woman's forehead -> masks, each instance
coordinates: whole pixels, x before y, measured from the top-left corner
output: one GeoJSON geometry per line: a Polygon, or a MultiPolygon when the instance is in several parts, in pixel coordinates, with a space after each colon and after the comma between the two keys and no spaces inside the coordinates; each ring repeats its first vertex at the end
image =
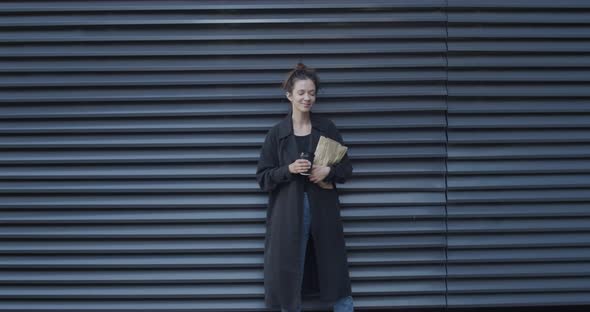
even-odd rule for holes
{"type": "Polygon", "coordinates": [[[315,85],[312,80],[307,79],[305,80],[298,80],[295,82],[295,86],[294,86],[297,91],[302,90],[315,90],[315,85]]]}

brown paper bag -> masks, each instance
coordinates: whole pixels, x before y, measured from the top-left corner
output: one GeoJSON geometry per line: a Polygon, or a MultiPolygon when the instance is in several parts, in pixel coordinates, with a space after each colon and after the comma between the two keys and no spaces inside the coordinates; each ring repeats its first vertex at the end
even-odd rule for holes
{"type": "MultiPolygon", "coordinates": [[[[341,161],[348,149],[347,147],[342,145],[338,142],[325,136],[321,136],[319,140],[314,155],[313,166],[330,166],[337,163],[341,161]]],[[[317,184],[321,187],[325,189],[333,189],[334,187],[333,183],[329,183],[321,181],[317,184]]]]}

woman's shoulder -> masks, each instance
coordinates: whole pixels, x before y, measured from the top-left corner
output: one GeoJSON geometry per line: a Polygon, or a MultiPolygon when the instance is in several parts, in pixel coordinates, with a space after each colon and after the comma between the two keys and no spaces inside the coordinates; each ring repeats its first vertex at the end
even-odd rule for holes
{"type": "Polygon", "coordinates": [[[285,131],[283,128],[285,128],[284,121],[282,120],[278,122],[277,122],[267,131],[266,136],[271,137],[278,137],[280,134],[281,133],[285,131]]]}
{"type": "Polygon", "coordinates": [[[321,116],[317,116],[316,122],[319,127],[324,135],[341,143],[342,143],[342,137],[337,127],[335,122],[330,119],[326,117],[321,116]]]}
{"type": "Polygon", "coordinates": [[[327,117],[321,116],[317,116],[317,122],[319,126],[320,129],[331,136],[336,136],[338,132],[338,129],[334,121],[327,117]]]}
{"type": "Polygon", "coordinates": [[[312,122],[316,124],[317,124],[317,126],[325,130],[337,129],[336,128],[336,126],[334,122],[329,118],[325,116],[314,114],[313,117],[314,120],[312,122]]]}

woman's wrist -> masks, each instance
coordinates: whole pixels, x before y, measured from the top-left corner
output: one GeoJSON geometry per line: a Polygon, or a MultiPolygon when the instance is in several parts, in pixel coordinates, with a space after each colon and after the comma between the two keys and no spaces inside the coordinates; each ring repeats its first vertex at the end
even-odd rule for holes
{"type": "Polygon", "coordinates": [[[333,179],[334,175],[334,170],[333,166],[327,166],[328,170],[328,172],[326,176],[322,181],[329,182],[333,179]]]}

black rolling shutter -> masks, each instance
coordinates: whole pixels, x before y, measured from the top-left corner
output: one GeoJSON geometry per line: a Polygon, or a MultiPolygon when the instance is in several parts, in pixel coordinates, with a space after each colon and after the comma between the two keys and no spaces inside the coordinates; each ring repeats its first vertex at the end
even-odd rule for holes
{"type": "Polygon", "coordinates": [[[0,310],[113,310],[122,311],[233,310],[263,310],[262,262],[266,195],[258,190],[254,177],[258,151],[267,130],[289,110],[279,85],[285,74],[299,60],[319,70],[325,87],[314,110],[334,119],[350,147],[356,173],[355,179],[342,187],[343,214],[356,307],[442,307],[445,303],[444,236],[445,174],[445,24],[444,1],[391,2],[387,1],[15,1],[0,3],[0,134],[1,236],[0,310]]]}
{"type": "Polygon", "coordinates": [[[590,174],[590,70],[590,3],[586,1],[450,1],[448,10],[449,24],[449,77],[448,228],[448,303],[450,307],[482,306],[557,305],[590,304],[590,174]]]}

